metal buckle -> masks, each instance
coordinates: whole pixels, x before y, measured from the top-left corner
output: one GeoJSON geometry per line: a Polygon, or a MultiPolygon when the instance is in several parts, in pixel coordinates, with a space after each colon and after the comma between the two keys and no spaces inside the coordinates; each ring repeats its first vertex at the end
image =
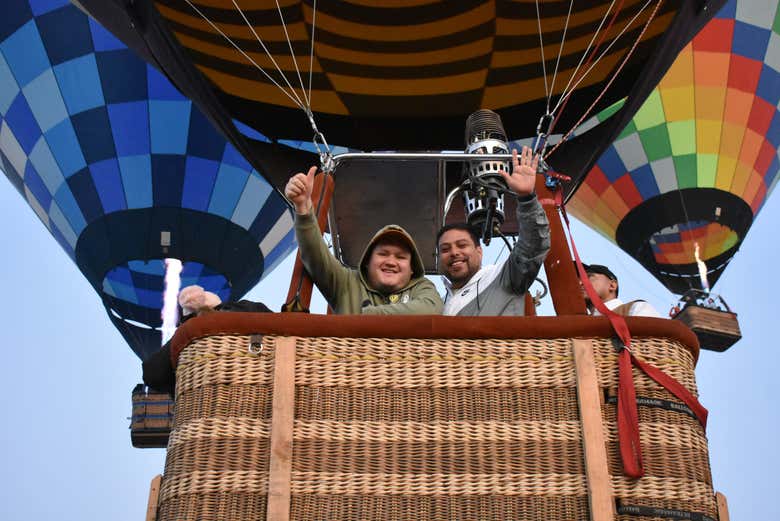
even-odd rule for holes
{"type": "Polygon", "coordinates": [[[254,334],[250,336],[250,339],[248,349],[249,354],[261,355],[263,348],[263,334],[254,334]]]}

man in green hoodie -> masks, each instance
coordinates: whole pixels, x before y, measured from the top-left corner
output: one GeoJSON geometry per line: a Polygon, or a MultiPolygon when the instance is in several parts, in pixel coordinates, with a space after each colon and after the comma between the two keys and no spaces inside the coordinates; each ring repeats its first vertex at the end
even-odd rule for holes
{"type": "Polygon", "coordinates": [[[366,247],[357,270],[343,266],[330,252],[322,237],[315,217],[312,212],[311,196],[317,167],[311,167],[307,174],[299,173],[290,178],[285,188],[285,195],[295,206],[295,231],[303,264],[313,281],[335,312],[339,314],[441,314],[443,304],[433,283],[425,278],[422,259],[413,240],[404,229],[396,225],[390,225],[379,230],[366,247]]]}

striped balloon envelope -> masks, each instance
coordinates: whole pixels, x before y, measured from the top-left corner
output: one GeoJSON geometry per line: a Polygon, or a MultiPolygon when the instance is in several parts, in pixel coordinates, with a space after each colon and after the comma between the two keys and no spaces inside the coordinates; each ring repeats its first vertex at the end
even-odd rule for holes
{"type": "MultiPolygon", "coordinates": [[[[780,134],[780,21],[777,1],[729,1],[686,47],[616,141],[604,152],[568,204],[572,214],[623,248],[674,293],[702,287],[696,264],[696,244],[701,258],[706,264],[710,286],[715,283],[745,238],[751,224],[778,181],[780,134]]],[[[601,113],[599,119],[606,119],[619,108],[619,104],[601,113]]]]}
{"type": "MultiPolygon", "coordinates": [[[[576,179],[586,173],[600,151],[611,142],[622,124],[636,109],[680,49],[726,0],[709,0],[705,10],[700,3],[683,0],[591,0],[584,2],[489,0],[430,1],[352,0],[335,2],[254,0],[243,2],[228,0],[163,0],[128,2],[80,0],[79,4],[115,34],[166,71],[202,109],[213,116],[245,156],[259,169],[270,159],[250,136],[231,127],[235,120],[276,140],[309,140],[320,131],[328,142],[359,150],[453,150],[463,147],[466,116],[481,108],[500,112],[508,134],[516,138],[535,136],[540,118],[549,112],[555,118],[554,133],[568,133],[576,124],[625,97],[629,100],[620,121],[613,120],[590,131],[587,139],[563,143],[549,159],[551,164],[576,179]]],[[[268,178],[278,188],[287,180],[268,178]]]]}
{"type": "Polygon", "coordinates": [[[213,126],[211,122],[160,73],[68,1],[7,0],[0,4],[0,156],[4,173],[92,285],[106,307],[109,317],[141,359],[159,348],[164,267],[163,258],[171,257],[183,260],[182,284],[198,284],[226,299],[242,296],[295,247],[292,218],[285,201],[213,126]]]}

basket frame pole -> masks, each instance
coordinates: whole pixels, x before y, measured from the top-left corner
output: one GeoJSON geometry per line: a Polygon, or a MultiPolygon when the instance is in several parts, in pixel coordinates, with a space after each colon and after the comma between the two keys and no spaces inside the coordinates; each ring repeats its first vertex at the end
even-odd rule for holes
{"type": "Polygon", "coordinates": [[[146,514],[145,521],[156,521],[159,501],[159,495],[161,486],[162,476],[158,474],[151,480],[146,514]]]}
{"type": "Polygon", "coordinates": [[[615,519],[615,504],[609,471],[601,408],[602,395],[600,391],[592,341],[588,339],[573,339],[572,344],[576,373],[577,392],[582,432],[585,465],[591,521],[611,521],[615,519]]]}
{"type": "Polygon", "coordinates": [[[267,504],[267,521],[288,521],[290,517],[294,411],[296,337],[280,337],[275,340],[271,433],[267,504]]]}
{"type": "Polygon", "coordinates": [[[716,499],[718,514],[719,521],[730,521],[730,517],[728,507],[727,499],[725,495],[720,492],[716,492],[716,499]]]}

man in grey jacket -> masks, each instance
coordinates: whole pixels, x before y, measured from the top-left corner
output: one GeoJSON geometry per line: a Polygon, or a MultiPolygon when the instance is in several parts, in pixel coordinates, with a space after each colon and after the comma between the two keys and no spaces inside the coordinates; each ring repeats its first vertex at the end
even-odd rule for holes
{"type": "Polygon", "coordinates": [[[443,276],[446,289],[444,315],[479,316],[524,315],[524,294],[535,279],[550,247],[549,223],[534,191],[538,159],[528,147],[523,147],[521,156],[513,149],[513,166],[512,173],[501,172],[508,187],[517,197],[518,239],[508,259],[503,264],[482,266],[483,251],[477,233],[466,224],[447,225],[440,230],[437,238],[439,270],[443,276]]]}

